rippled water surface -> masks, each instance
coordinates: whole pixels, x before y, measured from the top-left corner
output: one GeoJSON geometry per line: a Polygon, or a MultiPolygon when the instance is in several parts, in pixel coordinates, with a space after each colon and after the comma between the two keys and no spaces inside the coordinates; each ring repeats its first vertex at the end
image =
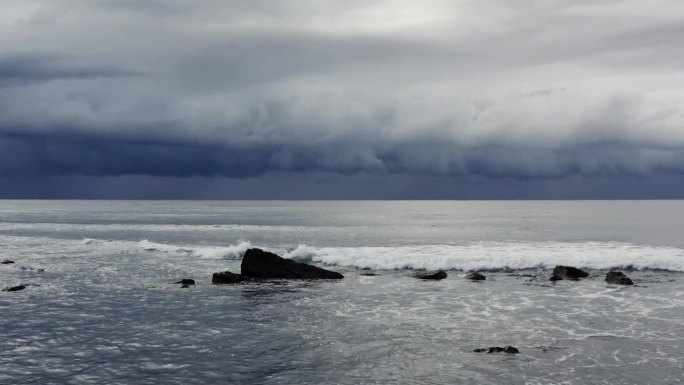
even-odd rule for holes
{"type": "Polygon", "coordinates": [[[0,258],[17,262],[0,266],[1,287],[28,284],[21,292],[0,292],[0,383],[5,384],[154,384],[165,383],[324,384],[396,383],[559,384],[678,384],[684,376],[684,241],[684,203],[677,201],[647,202],[82,202],[0,201],[0,258]],[[241,253],[252,245],[342,272],[346,278],[339,281],[268,281],[229,286],[211,286],[211,273],[224,270],[239,271],[241,253]],[[551,267],[564,262],[589,269],[591,277],[580,281],[548,282],[551,267]],[[603,277],[609,268],[622,268],[636,282],[631,288],[605,284],[603,277]],[[410,278],[417,268],[446,268],[450,277],[436,283],[410,278]],[[472,353],[478,347],[516,345],[519,355],[472,353]],[[485,282],[470,282],[464,278],[467,269],[484,269],[485,282]],[[184,290],[174,281],[193,277],[199,284],[184,290]],[[378,276],[363,276],[371,268],[378,276]]]}

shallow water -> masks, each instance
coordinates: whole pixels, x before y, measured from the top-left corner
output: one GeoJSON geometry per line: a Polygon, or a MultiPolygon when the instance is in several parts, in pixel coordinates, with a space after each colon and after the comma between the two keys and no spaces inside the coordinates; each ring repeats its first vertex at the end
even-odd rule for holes
{"type": "Polygon", "coordinates": [[[161,383],[357,384],[362,383],[681,384],[684,358],[684,268],[682,202],[70,202],[0,201],[0,259],[14,259],[14,265],[0,265],[2,286],[31,283],[24,292],[0,292],[0,384],[80,383],[144,384],[161,383]],[[277,281],[215,287],[209,283],[212,272],[227,270],[239,272],[240,254],[250,246],[264,247],[292,258],[324,263],[346,275],[340,282],[277,281]],[[590,268],[591,277],[580,281],[548,282],[549,269],[564,260],[590,268]],[[647,269],[626,272],[637,284],[626,288],[603,282],[604,269],[628,266],[647,269]],[[449,278],[438,282],[419,281],[409,276],[419,267],[448,269],[449,278]],[[472,353],[478,347],[514,345],[522,352],[517,355],[472,353]],[[488,268],[486,282],[471,282],[463,279],[467,268],[488,268]],[[186,290],[172,283],[182,278],[194,278],[199,284],[186,290]],[[364,267],[374,268],[378,277],[361,276],[364,267]]]}

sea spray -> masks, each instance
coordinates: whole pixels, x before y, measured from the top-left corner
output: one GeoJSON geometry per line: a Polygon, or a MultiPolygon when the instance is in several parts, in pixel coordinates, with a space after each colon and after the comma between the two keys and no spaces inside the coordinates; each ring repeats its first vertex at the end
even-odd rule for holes
{"type": "MultiPolygon", "coordinates": [[[[302,263],[310,263],[314,262],[318,255],[318,249],[307,245],[301,244],[294,249],[288,252],[283,255],[284,258],[288,258],[302,263]]],[[[320,260],[316,260],[318,262],[324,262],[320,260]]]]}
{"type": "MultiPolygon", "coordinates": [[[[263,248],[298,262],[357,268],[384,269],[429,269],[488,270],[492,271],[543,268],[552,268],[556,265],[569,265],[592,269],[626,268],[639,270],[646,269],[656,269],[676,271],[684,271],[684,249],[673,247],[660,247],[613,242],[475,242],[453,245],[419,245],[388,247],[319,247],[302,244],[293,249],[263,248]]],[[[185,246],[164,244],[144,240],[139,242],[139,247],[147,251],[154,251],[166,253],[186,254],[197,258],[238,260],[253,245],[248,241],[242,241],[236,244],[227,246],[185,246]]]]}
{"type": "Polygon", "coordinates": [[[426,245],[383,247],[317,247],[306,245],[300,245],[283,256],[300,262],[374,269],[401,269],[405,268],[434,270],[442,269],[477,270],[514,270],[538,268],[552,268],[559,263],[593,269],[604,269],[628,267],[635,269],[657,269],[677,271],[684,271],[684,249],[672,247],[658,247],[637,245],[629,243],[600,242],[475,242],[455,245],[426,245]]]}
{"type": "Polygon", "coordinates": [[[205,259],[223,259],[232,260],[241,259],[246,250],[252,247],[251,243],[247,241],[242,241],[235,245],[223,246],[181,246],[158,243],[147,240],[143,240],[139,242],[139,247],[146,251],[158,251],[168,253],[183,253],[188,254],[194,257],[205,259]]]}

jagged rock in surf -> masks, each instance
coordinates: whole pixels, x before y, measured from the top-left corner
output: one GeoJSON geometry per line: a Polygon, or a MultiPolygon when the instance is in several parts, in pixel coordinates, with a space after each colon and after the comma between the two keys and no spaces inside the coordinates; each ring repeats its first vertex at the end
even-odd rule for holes
{"type": "Polygon", "coordinates": [[[241,273],[243,277],[261,278],[300,279],[340,279],[344,278],[342,274],[311,265],[296,262],[292,260],[283,258],[275,254],[256,248],[251,248],[246,251],[243,257],[241,265],[241,273]]]}
{"type": "Polygon", "coordinates": [[[7,288],[2,291],[10,292],[14,292],[24,290],[26,287],[26,285],[22,285],[24,284],[16,286],[7,288]]]}
{"type": "Polygon", "coordinates": [[[627,285],[633,285],[633,284],[632,280],[623,273],[621,272],[617,272],[611,271],[606,274],[606,276],[605,281],[612,284],[627,285]]]}
{"type": "Polygon", "coordinates": [[[438,270],[440,271],[425,273],[416,273],[413,277],[425,280],[439,280],[447,278],[447,273],[441,270],[438,270]]]}
{"type": "Polygon", "coordinates": [[[183,279],[174,283],[179,284],[180,284],[184,286],[195,285],[196,283],[194,279],[183,279]]]}
{"type": "Polygon", "coordinates": [[[0,262],[0,264],[14,264],[15,262],[11,260],[2,260],[4,261],[0,262]]]}
{"type": "Polygon", "coordinates": [[[243,279],[241,275],[233,273],[229,271],[221,272],[212,274],[212,284],[229,284],[240,283],[243,279]]]}
{"type": "Polygon", "coordinates": [[[557,277],[558,279],[553,280],[563,279],[578,280],[581,278],[586,278],[589,274],[585,271],[575,267],[558,265],[554,269],[552,273],[552,277],[557,277]]]}
{"type": "Polygon", "coordinates": [[[517,354],[520,352],[517,348],[510,346],[506,346],[504,347],[495,347],[485,348],[475,349],[474,352],[479,353],[489,353],[487,354],[496,353],[517,354]]]}
{"type": "Polygon", "coordinates": [[[466,274],[466,279],[477,281],[486,280],[486,276],[485,276],[478,272],[472,272],[467,275],[466,274]]]}

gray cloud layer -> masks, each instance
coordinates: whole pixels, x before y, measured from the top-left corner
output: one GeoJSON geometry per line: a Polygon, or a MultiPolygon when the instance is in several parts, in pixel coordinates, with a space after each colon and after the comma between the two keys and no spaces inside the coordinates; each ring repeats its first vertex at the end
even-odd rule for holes
{"type": "Polygon", "coordinates": [[[31,83],[41,83],[56,80],[63,80],[94,79],[98,78],[131,76],[138,75],[134,72],[100,65],[71,64],[67,61],[56,57],[33,55],[27,55],[25,56],[18,56],[0,57],[0,87],[5,86],[18,86],[27,85],[31,83]]]}
{"type": "Polygon", "coordinates": [[[294,181],[320,172],[358,183],[358,175],[467,181],[477,177],[492,181],[517,180],[537,189],[536,181],[571,179],[613,181],[617,178],[680,178],[684,173],[684,50],[684,4],[675,0],[590,2],[542,1],[398,1],[239,1],[9,0],[0,14],[0,177],[26,182],[60,177],[121,178],[130,175],[153,178],[258,178],[290,174],[294,181]]]}

